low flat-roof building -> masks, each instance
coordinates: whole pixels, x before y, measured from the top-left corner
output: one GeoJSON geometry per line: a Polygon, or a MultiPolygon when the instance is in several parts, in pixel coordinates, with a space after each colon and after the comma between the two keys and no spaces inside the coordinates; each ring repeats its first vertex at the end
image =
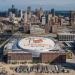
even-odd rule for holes
{"type": "Polygon", "coordinates": [[[8,52],[7,55],[7,63],[23,63],[28,62],[32,62],[32,54],[31,53],[21,52],[8,52]]]}
{"type": "Polygon", "coordinates": [[[58,33],[57,36],[58,40],[61,41],[75,41],[75,34],[73,33],[58,33]]]}
{"type": "Polygon", "coordinates": [[[42,63],[49,63],[47,62],[52,63],[65,63],[66,61],[66,54],[65,53],[61,53],[57,52],[59,53],[55,52],[50,52],[52,53],[42,53],[40,54],[40,58],[42,63]]]}

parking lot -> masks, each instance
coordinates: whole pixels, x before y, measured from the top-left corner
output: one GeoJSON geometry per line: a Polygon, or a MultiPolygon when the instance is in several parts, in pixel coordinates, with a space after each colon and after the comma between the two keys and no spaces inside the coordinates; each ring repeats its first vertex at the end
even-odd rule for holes
{"type": "Polygon", "coordinates": [[[0,69],[1,72],[0,72],[0,75],[58,75],[59,74],[59,75],[61,74],[61,75],[74,75],[75,72],[75,70],[74,71],[73,70],[68,69],[64,67],[62,65],[49,65],[49,64],[6,64],[5,63],[3,64],[4,63],[0,64],[4,68],[0,69]],[[2,72],[5,72],[2,74],[2,72]],[[2,71],[1,70],[2,70],[2,71]]]}
{"type": "Polygon", "coordinates": [[[31,72],[40,73],[67,73],[71,72],[67,69],[66,69],[60,65],[52,65],[46,64],[48,65],[42,65],[39,64],[30,66],[24,65],[25,66],[22,65],[14,67],[9,68],[13,70],[17,73],[33,73],[31,72]]]}

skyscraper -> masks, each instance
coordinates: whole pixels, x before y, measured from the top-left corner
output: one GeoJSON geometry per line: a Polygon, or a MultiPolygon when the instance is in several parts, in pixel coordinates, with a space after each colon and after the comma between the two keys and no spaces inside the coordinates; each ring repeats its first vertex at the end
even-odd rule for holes
{"type": "Polygon", "coordinates": [[[52,10],[51,8],[51,13],[53,17],[55,14],[55,12],[54,7],[52,10]]]}
{"type": "Polygon", "coordinates": [[[27,21],[27,10],[24,14],[24,22],[26,25],[27,21]]]}
{"type": "Polygon", "coordinates": [[[43,16],[42,17],[42,25],[45,25],[46,23],[46,19],[45,15],[43,16]]]}
{"type": "Polygon", "coordinates": [[[31,11],[31,7],[29,5],[27,8],[27,13],[29,14],[31,11]]]}
{"type": "Polygon", "coordinates": [[[43,9],[41,7],[39,12],[40,14],[40,19],[44,14],[43,9]]]}
{"type": "Polygon", "coordinates": [[[23,13],[21,9],[20,14],[21,20],[23,17],[23,13]]]}

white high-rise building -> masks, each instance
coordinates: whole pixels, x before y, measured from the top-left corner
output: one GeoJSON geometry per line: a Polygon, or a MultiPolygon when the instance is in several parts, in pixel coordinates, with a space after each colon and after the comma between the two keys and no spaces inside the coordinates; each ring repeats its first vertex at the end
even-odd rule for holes
{"type": "Polygon", "coordinates": [[[9,21],[14,22],[15,20],[15,13],[14,15],[11,11],[9,14],[9,21]]]}
{"type": "Polygon", "coordinates": [[[48,14],[48,21],[50,21],[52,17],[52,14],[48,14]]]}
{"type": "Polygon", "coordinates": [[[39,11],[40,13],[40,19],[41,17],[42,16],[44,15],[43,9],[41,7],[39,11]]]}
{"type": "Polygon", "coordinates": [[[30,11],[28,15],[28,20],[30,20],[32,15],[32,13],[30,11]]]}
{"type": "Polygon", "coordinates": [[[15,14],[12,14],[12,18],[15,19],[15,14]]]}
{"type": "Polygon", "coordinates": [[[12,12],[9,12],[9,20],[12,21],[12,12]]]}
{"type": "Polygon", "coordinates": [[[20,16],[22,20],[23,17],[23,13],[21,9],[20,16]]]}
{"type": "Polygon", "coordinates": [[[24,23],[27,23],[27,12],[25,12],[24,15],[24,23]]]}
{"type": "Polygon", "coordinates": [[[9,12],[9,18],[12,17],[12,12],[9,12]]]}
{"type": "Polygon", "coordinates": [[[44,15],[42,18],[42,25],[45,25],[46,23],[46,17],[44,15]]]}

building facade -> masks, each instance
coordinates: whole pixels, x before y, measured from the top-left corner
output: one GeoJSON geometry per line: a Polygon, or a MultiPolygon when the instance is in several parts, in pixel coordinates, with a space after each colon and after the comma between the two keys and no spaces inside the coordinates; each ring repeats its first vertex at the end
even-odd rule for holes
{"type": "Polygon", "coordinates": [[[52,63],[65,63],[66,61],[66,54],[64,53],[41,53],[40,56],[41,62],[44,63],[49,63],[47,62],[52,63]]]}
{"type": "Polygon", "coordinates": [[[75,34],[73,33],[58,33],[57,36],[58,40],[61,41],[74,41],[75,39],[75,34]]]}
{"type": "MultiPolygon", "coordinates": [[[[50,64],[55,63],[61,63],[61,64],[66,62],[66,53],[61,53],[57,52],[59,53],[55,52],[49,52],[45,53],[41,53],[39,58],[39,62],[42,63],[52,63],[50,64]]],[[[19,52],[21,53],[15,52],[8,52],[7,55],[7,63],[11,64],[14,63],[19,63],[20,64],[25,63],[29,63],[33,62],[34,58],[33,58],[31,53],[26,53],[22,52],[24,53],[19,52]]],[[[36,57],[36,59],[37,59],[37,58],[36,57]]]]}
{"type": "Polygon", "coordinates": [[[16,52],[8,52],[7,55],[7,63],[21,63],[32,62],[32,54],[30,53],[18,52],[20,53],[16,52]]]}

